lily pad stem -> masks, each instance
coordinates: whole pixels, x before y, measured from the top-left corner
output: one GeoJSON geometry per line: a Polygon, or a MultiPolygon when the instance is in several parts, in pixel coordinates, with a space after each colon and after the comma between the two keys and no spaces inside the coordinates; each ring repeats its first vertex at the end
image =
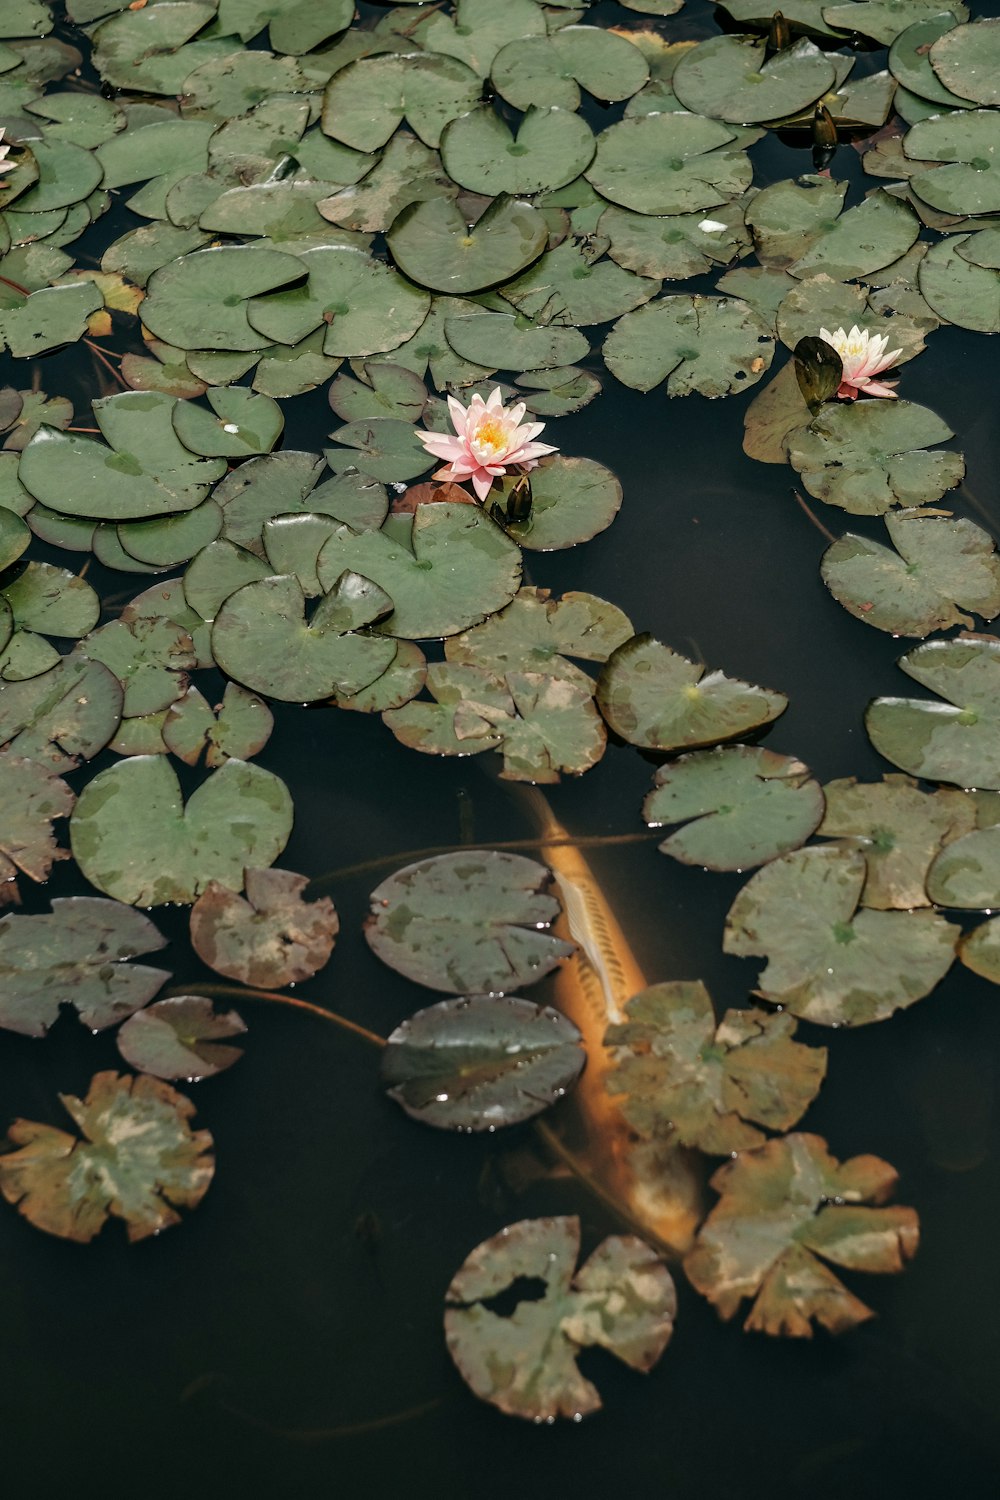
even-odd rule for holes
{"type": "Polygon", "coordinates": [[[192,993],[192,988],[199,994],[220,998],[229,998],[241,1001],[261,1001],[283,1005],[310,1013],[361,1038],[370,1044],[381,1048],[387,1045],[386,1040],[377,1034],[339,1014],[311,1002],[277,992],[247,988],[235,985],[210,983],[191,986],[176,986],[165,992],[165,999],[192,993]]]}

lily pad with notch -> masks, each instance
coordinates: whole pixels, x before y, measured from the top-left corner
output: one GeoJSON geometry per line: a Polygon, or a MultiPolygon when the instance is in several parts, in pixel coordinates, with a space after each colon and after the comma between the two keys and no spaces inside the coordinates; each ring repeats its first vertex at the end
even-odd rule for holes
{"type": "Polygon", "coordinates": [[[167,709],[161,728],[165,748],[189,765],[196,765],[204,752],[206,768],[214,769],[229,759],[248,760],[262,749],[270,737],[274,721],[270,710],[263,700],[233,682],[227,682],[221,702],[214,711],[198,689],[192,686],[167,709]]]}
{"type": "MultiPolygon", "coordinates": [[[[0,906],[17,898],[16,876],[19,871],[38,884],[46,881],[55,862],[69,858],[69,853],[57,845],[53,825],[56,819],[69,817],[76,798],[70,787],[47,766],[31,760],[4,754],[0,756],[0,906]]],[[[0,1004],[0,1025],[2,1021],[2,1008],[0,1004]]]]}
{"type": "Polygon", "coordinates": [[[654,984],[626,1003],[623,1021],[609,1027],[603,1040],[614,1062],[606,1084],[631,1128],[643,1139],[681,1144],[714,1155],[730,1155],[763,1144],[766,1129],[783,1132],[798,1122],[817,1094],[826,1072],[827,1049],[809,1047],[793,1040],[797,1024],[791,1016],[758,1010],[728,1010],[717,1027],[711,996],[700,980],[654,984]]]}
{"type": "Polygon", "coordinates": [[[522,587],[510,604],[485,622],[446,641],[445,651],[448,661],[480,666],[500,676],[509,671],[544,672],[588,687],[591,678],[570,659],[603,663],[617,647],[633,635],[632,624],[619,608],[593,595],[572,591],[555,600],[546,589],[522,587]]]}
{"type": "Polygon", "coordinates": [[[604,104],[630,99],[647,82],[650,70],[640,50],[622,36],[598,27],[569,25],[548,36],[527,37],[507,43],[494,57],[490,72],[492,85],[502,98],[519,110],[526,111],[532,107],[557,107],[571,112],[580,109],[582,88],[604,104]]]}
{"type": "Polygon", "coordinates": [[[643,819],[654,828],[684,823],[658,847],[683,863],[715,870],[741,870],[762,864],[805,843],[823,819],[823,792],[802,761],[761,748],[741,745],[693,752],[659,768],[643,805],[643,819]]]}
{"type": "Polygon", "coordinates": [[[594,135],[585,120],[571,110],[554,107],[531,107],[525,115],[516,133],[488,105],[452,119],[441,134],[441,154],[443,165],[450,177],[466,190],[492,197],[499,193],[531,195],[560,188],[575,179],[589,166],[595,151],[594,135]]]}
{"type": "Polygon", "coordinates": [[[907,674],[945,700],[889,698],[877,698],[868,706],[864,722],[876,751],[909,774],[966,787],[1000,789],[1000,640],[991,636],[962,635],[952,640],[927,642],[900,658],[897,664],[907,674]]]}
{"type": "Polygon", "coordinates": [[[208,884],[191,910],[190,932],[193,949],[206,965],[226,977],[253,988],[278,990],[310,978],[329,962],[340,925],[333,901],[328,897],[305,899],[309,878],[286,870],[248,868],[245,873],[245,897],[215,881],[208,884]]]}
{"type": "Polygon", "coordinates": [[[753,169],[744,148],[752,138],[748,132],[696,114],[659,112],[625,120],[610,126],[598,137],[595,159],[585,174],[587,179],[604,198],[623,207],[651,215],[680,214],[715,208],[742,194],[752,183],[753,169]]]}
{"type": "Polygon", "coordinates": [[[647,392],[665,380],[668,397],[683,396],[695,391],[706,397],[725,396],[755,384],[769,368],[773,352],[773,339],[768,325],[748,304],[732,299],[677,294],[664,297],[622,317],[608,335],[604,345],[605,362],[616,377],[631,388],[647,392]]]}
{"type": "Polygon", "coordinates": [[[819,1025],[854,1026],[878,1022],[928,995],[950,968],[959,931],[935,912],[858,909],[867,874],[865,857],[861,850],[838,844],[800,849],[776,859],[754,874],[729,909],[722,950],[740,957],[761,956],[768,960],[755,993],[797,1016],[819,1025]]]}
{"type": "Polygon", "coordinates": [[[548,868],[533,860],[506,852],[470,849],[421,860],[398,870],[374,889],[364,932],[370,947],[387,965],[420,985],[453,994],[509,994],[544,977],[575,951],[575,945],[552,935],[548,930],[561,908],[551,891],[552,878],[548,868]]]}
{"type": "Polygon", "coordinates": [[[820,99],[835,84],[836,72],[828,57],[808,40],[801,40],[768,58],[765,40],[743,36],[711,37],[684,55],[673,72],[672,87],[684,108],[699,114],[737,124],[748,124],[776,120],[796,113],[820,99]]]}
{"type": "Polygon", "coordinates": [[[192,251],[151,273],[140,314],[143,324],[157,337],[180,349],[250,352],[262,349],[271,341],[251,325],[246,314],[250,300],[304,278],[307,266],[297,256],[273,249],[233,245],[192,251]]]}
{"type": "Polygon", "coordinates": [[[587,1061],[580,1034],[573,1023],[558,1011],[510,995],[490,997],[475,996],[444,1000],[414,1014],[391,1033],[382,1056],[380,1078],[387,1093],[414,1119],[436,1128],[473,1132],[489,1131],[523,1122],[547,1109],[571,1089],[587,1061]]]}
{"type": "Polygon", "coordinates": [[[105,666],[75,651],[41,674],[19,682],[6,682],[0,700],[0,745],[11,754],[43,763],[60,773],[73,769],[81,760],[91,759],[112,739],[122,718],[123,687],[115,675],[105,666]]]}
{"type": "Polygon", "coordinates": [[[650,1247],[634,1236],[606,1238],[577,1271],[581,1225],[576,1217],[522,1220],[482,1243],[468,1256],[446,1292],[445,1333],[450,1354],[473,1393],[507,1414],[549,1424],[561,1416],[577,1421],[600,1408],[602,1398],[575,1362],[582,1349],[599,1345],[635,1370],[647,1372],[658,1360],[671,1335],[677,1298],[670,1274],[650,1247]],[[541,1300],[519,1300],[510,1316],[502,1316],[490,1304],[504,1292],[527,1280],[545,1284],[541,1300]]]}
{"type": "Polygon", "coordinates": [[[994,107],[1000,105],[1000,19],[982,16],[970,24],[957,26],[934,41],[930,48],[929,59],[932,69],[944,86],[976,104],[994,107]]]}
{"type": "Polygon", "coordinates": [[[240,1048],[222,1044],[225,1038],[244,1034],[247,1028],[235,1011],[215,1012],[211,1000],[195,995],[166,998],[132,1015],[119,1030],[116,1041],[120,1054],[129,1065],[142,1073],[166,1080],[200,1081],[227,1069],[244,1056],[240,1048]]]}
{"type": "Polygon", "coordinates": [[[750,235],[744,221],[745,203],[738,199],[731,203],[719,205],[709,213],[703,212],[654,216],[634,212],[616,205],[605,208],[598,223],[598,234],[609,239],[608,255],[618,266],[651,278],[681,280],[710,272],[715,266],[728,266],[747,253],[750,247],[750,235]]]}
{"type": "Polygon", "coordinates": [[[926,452],[931,445],[949,440],[953,435],[946,422],[928,408],[906,401],[871,401],[824,406],[809,426],[794,430],[785,440],[788,459],[810,494],[853,514],[882,515],[894,505],[911,507],[935,503],[947,490],[960,484],[965,471],[963,455],[948,451],[926,452]]]}
{"type": "Polygon", "coordinates": [[[125,1221],[130,1243],[145,1238],[180,1222],[179,1208],[196,1208],[207,1190],[214,1172],[213,1141],[208,1131],[192,1131],[188,1122],[195,1111],[193,1104],[166,1084],[147,1075],[123,1075],[111,1071],[94,1074],[85,1100],[65,1093],[59,1098],[81,1133],[77,1136],[43,1123],[17,1119],[9,1129],[8,1140],[19,1149],[0,1155],[0,1192],[35,1227],[62,1238],[88,1244],[112,1216],[125,1221]]]}
{"type": "Polygon", "coordinates": [[[543,325],[576,328],[609,321],[649,301],[661,288],[657,278],[638,275],[608,260],[595,259],[594,249],[581,240],[565,239],[515,280],[500,288],[499,294],[521,314],[543,325]]]}
{"type": "Polygon", "coordinates": [[[241,387],[208,388],[206,395],[212,413],[188,401],[178,402],[172,416],[175,431],[186,448],[202,456],[238,459],[269,452],[279,440],[284,426],[284,416],[278,404],[269,398],[241,387]]]}
{"type": "Polygon", "coordinates": [[[448,121],[478,105],[481,95],[481,81],[475,72],[458,59],[431,52],[411,52],[358,58],[334,74],[325,91],[321,123],[324,133],[359,151],[372,152],[385,145],[404,119],[423,143],[437,148],[443,128],[448,121]]]}
{"type": "MultiPolygon", "coordinates": [[[[556,454],[545,459],[531,474],[532,510],[527,522],[506,522],[507,530],[523,550],[529,552],[562,550],[590,540],[608,527],[618,514],[623,498],[622,486],[616,475],[593,459],[556,454]]],[[[502,513],[515,479],[508,475],[497,483],[489,498],[495,499],[502,513]]]]}
{"type": "Polygon", "coordinates": [[[399,269],[413,282],[435,291],[460,295],[482,291],[514,278],[544,252],[548,243],[548,226],[542,213],[527,202],[499,194],[471,226],[457,203],[441,197],[410,204],[396,218],[386,236],[388,247],[399,269]]]}
{"type": "Polygon", "coordinates": [[[1000,332],[1000,270],[990,265],[979,265],[973,258],[980,235],[953,235],[932,246],[921,262],[919,269],[919,289],[926,302],[939,317],[960,327],[986,333],[1000,332]]]}

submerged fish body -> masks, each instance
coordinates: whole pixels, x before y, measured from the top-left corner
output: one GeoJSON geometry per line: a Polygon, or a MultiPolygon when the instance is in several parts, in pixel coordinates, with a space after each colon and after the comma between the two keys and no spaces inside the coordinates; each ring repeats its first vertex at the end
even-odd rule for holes
{"type": "Polygon", "coordinates": [[[666,1143],[645,1141],[635,1135],[606,1086],[613,1061],[603,1042],[607,1026],[625,1020],[624,1007],[648,982],[590,865],[553,814],[542,794],[534,791],[532,801],[543,828],[541,856],[553,870],[563,903],[562,933],[578,944],[578,952],[564,964],[555,977],[555,1004],[579,1027],[587,1050],[588,1064],[560,1115],[573,1139],[573,1147],[609,1194],[623,1204],[630,1216],[662,1247],[680,1255],[686,1251],[704,1214],[704,1176],[697,1153],[666,1143]]]}

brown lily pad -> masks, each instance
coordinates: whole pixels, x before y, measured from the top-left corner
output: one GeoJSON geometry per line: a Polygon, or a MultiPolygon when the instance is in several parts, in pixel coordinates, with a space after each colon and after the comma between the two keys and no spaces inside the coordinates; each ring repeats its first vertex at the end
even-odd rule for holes
{"type": "Polygon", "coordinates": [[[162,1000],[131,1016],[119,1030],[116,1040],[121,1056],[136,1070],[164,1079],[195,1082],[228,1069],[243,1056],[242,1049],[220,1044],[220,1039],[245,1033],[247,1028],[236,1011],[216,1013],[209,998],[187,995],[162,1000]]]}
{"type": "Polygon", "coordinates": [[[245,898],[212,880],[191,910],[191,941],[201,960],[218,973],[252,987],[278,989],[311,977],[330,960],[340,923],[332,900],[326,896],[310,902],[302,898],[309,878],[289,871],[269,869],[248,869],[245,874],[245,898]]]}

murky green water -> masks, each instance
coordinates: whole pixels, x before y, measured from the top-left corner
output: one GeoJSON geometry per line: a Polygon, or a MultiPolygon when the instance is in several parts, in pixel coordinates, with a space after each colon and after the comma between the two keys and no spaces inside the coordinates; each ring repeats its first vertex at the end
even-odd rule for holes
{"type": "MultiPolygon", "coordinates": [[[[805,1121],[841,1158],[869,1150],[893,1162],[922,1221],[922,1249],[904,1276],[864,1283],[877,1320],[839,1341],[771,1342],[725,1324],[680,1278],[678,1328],[660,1367],[644,1380],[601,1355],[584,1355],[584,1370],[597,1373],[606,1410],[585,1424],[541,1431],[503,1418],[471,1398],[450,1364],[440,1333],[443,1290],[468,1250],[509,1221],[539,1213],[580,1212],[587,1246],[617,1227],[570,1179],[521,1184],[530,1128],[493,1141],[454,1138],[419,1129],[379,1093],[373,1050],[310,1016],[249,1003],[245,1062],[192,1094],[216,1141],[219,1171],[203,1206],[177,1231],[130,1249],[115,1225],[88,1248],[48,1239],[8,1211],[0,1215],[4,1387],[0,1453],[10,1495],[30,1500],[75,1496],[364,1496],[645,1495],[694,1500],[987,1495],[996,1477],[998,1328],[992,1298],[1000,1227],[1000,1159],[994,1094],[1000,1033],[997,990],[957,965],[935,994],[888,1023],[838,1035],[802,1025],[799,1038],[830,1046],[829,1080],[805,1121]]],[[[743,402],[641,397],[608,380],[598,404],[555,425],[563,451],[598,458],[620,474],[627,500],[613,528],[580,550],[530,558],[526,583],[594,591],[679,650],[789,694],[792,705],[766,739],[770,748],[800,756],[820,778],[883,774],[860,719],[869,697],[898,689],[897,643],[862,628],[828,596],[817,570],[825,539],[793,501],[791,470],[754,464],[741,453],[743,402]]],[[[415,756],[365,716],[277,707],[275,734],[258,760],[287,781],[299,814],[282,866],[322,877],[341,914],[342,933],[330,967],[296,992],[385,1033],[427,997],[374,960],[360,934],[369,889],[413,851],[534,836],[523,798],[476,763],[415,756]]],[[[741,878],[700,873],[665,860],[650,841],[591,849],[590,859],[651,979],[703,977],[720,1007],[744,1003],[757,966],[721,954],[720,931],[741,878]]],[[[999,528],[992,344],[947,327],[907,370],[907,396],[932,405],[956,429],[969,476],[955,508],[999,528]]],[[[64,1016],[44,1044],[5,1033],[0,1053],[2,1114],[55,1120],[57,1091],[83,1092],[93,1071],[117,1064],[114,1043],[64,1016]]],[[[579,836],[636,833],[652,766],[636,749],[613,745],[598,768],[548,794],[557,817],[579,836]]],[[[320,448],[331,423],[323,396],[286,402],[286,447],[320,448]]],[[[157,923],[178,942],[162,958],[180,985],[210,980],[185,943],[187,911],[158,912],[157,923]]],[[[770,142],[753,150],[758,183],[809,169],[808,151],[770,142]]],[[[49,393],[93,394],[89,370],[58,354],[41,366],[49,393]]],[[[89,890],[71,866],[57,865],[47,889],[26,891],[25,910],[45,910],[50,897],[89,890]]],[[[690,35],[707,34],[710,7],[688,0],[690,35]]],[[[89,573],[108,595],[137,592],[120,575],[89,573]]],[[[609,3],[589,19],[623,19],[609,3]]]]}

